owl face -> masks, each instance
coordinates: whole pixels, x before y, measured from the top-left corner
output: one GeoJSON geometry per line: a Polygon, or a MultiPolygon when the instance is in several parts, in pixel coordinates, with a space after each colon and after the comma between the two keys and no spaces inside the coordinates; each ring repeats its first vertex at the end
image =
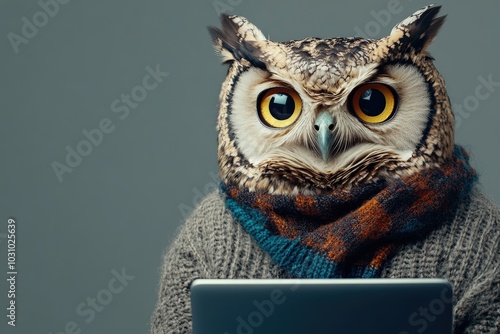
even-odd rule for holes
{"type": "Polygon", "coordinates": [[[371,40],[358,38],[308,39],[280,43],[267,40],[261,32],[244,18],[235,16],[221,16],[222,29],[210,28],[215,47],[230,67],[220,95],[221,103],[218,125],[220,174],[224,182],[237,184],[252,190],[265,190],[277,194],[320,193],[384,179],[392,179],[411,174],[440,162],[450,156],[453,146],[453,118],[443,80],[434,67],[426,49],[444,21],[443,17],[435,18],[440,7],[427,6],[396,26],[388,36],[379,40],[371,40]]]}

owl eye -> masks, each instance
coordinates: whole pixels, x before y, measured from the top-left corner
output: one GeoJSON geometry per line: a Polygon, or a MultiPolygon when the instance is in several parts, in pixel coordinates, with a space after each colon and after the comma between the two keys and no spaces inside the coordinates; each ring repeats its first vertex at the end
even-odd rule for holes
{"type": "Polygon", "coordinates": [[[300,115],[302,108],[302,102],[297,92],[289,88],[283,87],[275,87],[261,92],[257,100],[257,107],[259,116],[262,122],[268,126],[275,128],[284,128],[294,123],[300,115]]]}
{"type": "Polygon", "coordinates": [[[387,85],[380,83],[367,83],[356,88],[350,99],[350,104],[352,112],[362,121],[366,123],[375,124],[384,122],[390,119],[395,113],[397,109],[397,95],[394,89],[387,85]]]}

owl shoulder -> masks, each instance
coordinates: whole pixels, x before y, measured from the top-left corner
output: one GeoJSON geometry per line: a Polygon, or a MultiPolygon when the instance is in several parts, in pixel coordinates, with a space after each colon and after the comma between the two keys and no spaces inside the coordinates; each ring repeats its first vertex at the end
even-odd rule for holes
{"type": "Polygon", "coordinates": [[[458,273],[462,270],[467,271],[467,276],[479,278],[482,277],[489,279],[500,274],[500,254],[499,250],[500,238],[500,208],[484,193],[478,184],[472,190],[468,198],[461,203],[448,233],[450,234],[451,246],[449,250],[449,263],[451,272],[458,273]]]}
{"type": "Polygon", "coordinates": [[[498,238],[500,235],[500,207],[489,198],[483,191],[480,185],[476,185],[472,190],[469,197],[459,208],[456,219],[459,219],[464,226],[468,226],[472,229],[470,233],[483,236],[488,234],[492,237],[498,238]]]}

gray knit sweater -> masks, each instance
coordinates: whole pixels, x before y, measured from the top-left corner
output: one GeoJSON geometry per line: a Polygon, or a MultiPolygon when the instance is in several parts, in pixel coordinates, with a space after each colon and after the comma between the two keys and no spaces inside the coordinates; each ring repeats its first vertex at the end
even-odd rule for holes
{"type": "MultiPolygon", "coordinates": [[[[395,278],[447,278],[454,286],[454,333],[500,333],[500,259],[499,252],[500,230],[500,210],[481,194],[476,187],[468,199],[461,204],[454,220],[443,224],[440,228],[434,231],[425,239],[402,247],[383,268],[382,277],[395,278]]],[[[223,197],[218,193],[211,193],[198,207],[182,227],[177,238],[166,253],[162,270],[157,304],[152,318],[151,333],[163,333],[167,334],[180,333],[191,333],[191,315],[189,286],[195,278],[287,278],[286,273],[274,264],[269,255],[262,250],[234,219],[225,207],[223,197]]]]}

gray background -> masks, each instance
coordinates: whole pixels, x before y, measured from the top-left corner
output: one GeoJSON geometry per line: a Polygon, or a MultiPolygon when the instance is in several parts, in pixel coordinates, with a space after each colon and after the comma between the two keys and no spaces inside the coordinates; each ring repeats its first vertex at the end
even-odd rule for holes
{"type": "MultiPolygon", "coordinates": [[[[73,320],[84,333],[145,333],[154,306],[162,253],[172,240],[185,215],[215,184],[213,176],[216,171],[216,121],[218,92],[226,71],[212,49],[206,26],[219,24],[213,1],[73,1],[60,6],[59,10],[16,54],[7,36],[11,32],[21,35],[22,17],[30,19],[42,9],[37,1],[2,1],[0,14],[1,56],[0,187],[0,287],[1,313],[0,333],[60,333],[73,320]],[[6,325],[6,224],[9,217],[16,218],[18,246],[17,325],[14,329],[6,325]],[[74,149],[84,137],[81,131],[95,129],[103,118],[109,118],[115,127],[72,172],[64,174],[60,183],[51,165],[55,161],[64,163],[67,144],[74,149]],[[155,67],[171,74],[122,120],[111,108],[111,103],[142,83],[147,66],[155,67]],[[91,319],[76,312],[77,305],[99,295],[104,298],[114,269],[136,277],[91,319]]],[[[357,36],[355,26],[364,31],[367,22],[373,22],[366,34],[388,35],[391,27],[428,2],[400,0],[399,13],[390,16],[387,22],[378,23],[372,13],[387,9],[391,1],[279,1],[219,0],[219,4],[230,4],[225,10],[247,17],[275,41],[312,37],[357,36]]],[[[431,49],[437,66],[447,81],[448,91],[454,104],[462,104],[474,94],[481,75],[500,82],[498,59],[500,29],[498,19],[500,1],[441,1],[449,18],[431,49]]],[[[496,176],[500,164],[498,154],[500,92],[495,91],[463,119],[456,133],[456,140],[471,150],[485,192],[500,203],[500,181],[496,176]]]]}

